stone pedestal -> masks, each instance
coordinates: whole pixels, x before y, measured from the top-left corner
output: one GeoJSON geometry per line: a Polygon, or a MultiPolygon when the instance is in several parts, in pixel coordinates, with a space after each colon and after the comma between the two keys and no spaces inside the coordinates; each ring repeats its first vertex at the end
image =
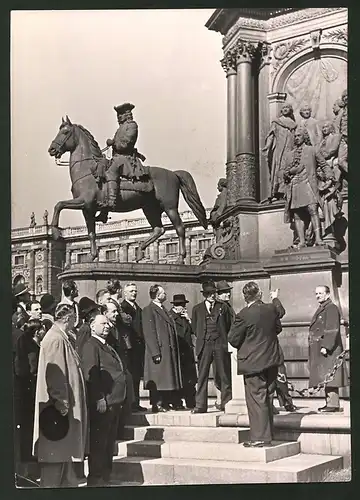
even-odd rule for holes
{"type": "Polygon", "coordinates": [[[233,348],[229,343],[228,347],[231,354],[231,365],[232,387],[232,400],[227,403],[225,407],[225,414],[247,414],[247,409],[245,399],[245,395],[244,382],[243,375],[237,375],[237,349],[233,348]]]}

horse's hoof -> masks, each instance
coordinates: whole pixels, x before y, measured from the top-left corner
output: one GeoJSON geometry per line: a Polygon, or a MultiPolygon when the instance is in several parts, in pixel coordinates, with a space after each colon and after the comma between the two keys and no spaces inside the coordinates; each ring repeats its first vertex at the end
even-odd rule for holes
{"type": "Polygon", "coordinates": [[[59,240],[61,237],[61,233],[58,227],[54,226],[52,226],[52,236],[54,240],[59,240]]]}

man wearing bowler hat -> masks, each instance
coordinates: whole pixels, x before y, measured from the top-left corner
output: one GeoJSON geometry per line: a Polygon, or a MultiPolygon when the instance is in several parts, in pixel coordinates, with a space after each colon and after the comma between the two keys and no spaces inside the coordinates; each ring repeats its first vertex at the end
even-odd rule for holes
{"type": "Polygon", "coordinates": [[[211,363],[214,361],[216,366],[216,370],[220,383],[221,399],[220,410],[225,410],[225,405],[231,398],[231,383],[226,365],[226,358],[228,355],[228,349],[227,334],[230,329],[232,320],[231,313],[228,305],[216,300],[216,295],[217,289],[214,281],[203,282],[201,291],[204,297],[204,301],[198,304],[193,308],[192,315],[192,326],[196,339],[196,353],[198,360],[198,381],[196,397],[196,407],[191,411],[194,413],[206,413],[208,404],[208,382],[211,363]]]}
{"type": "Polygon", "coordinates": [[[193,333],[189,316],[186,309],[186,304],[189,302],[186,298],[184,294],[177,294],[173,296],[172,305],[169,315],[174,319],[179,348],[180,364],[181,375],[183,384],[183,388],[177,393],[177,399],[173,405],[175,409],[184,409],[182,402],[182,397],[185,400],[186,408],[193,409],[196,403],[195,398],[196,390],[195,386],[197,381],[196,364],[195,365],[193,338],[192,340],[193,333]]]}
{"type": "Polygon", "coordinates": [[[145,161],[145,157],[136,150],[135,146],[138,136],[138,126],[133,117],[132,111],[135,106],[129,102],[113,107],[117,114],[117,119],[119,126],[113,139],[107,139],[107,145],[112,148],[112,159],[110,165],[105,174],[108,187],[108,196],[107,207],[103,209],[97,218],[97,221],[106,222],[108,211],[115,208],[117,199],[119,178],[123,177],[134,182],[134,190],[142,191],[143,190],[149,191],[149,172],[148,168],[143,166],[140,160],[145,161]]]}

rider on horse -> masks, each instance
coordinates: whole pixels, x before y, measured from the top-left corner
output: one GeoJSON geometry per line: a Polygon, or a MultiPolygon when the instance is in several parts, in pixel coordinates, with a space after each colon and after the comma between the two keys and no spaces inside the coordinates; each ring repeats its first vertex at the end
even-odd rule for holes
{"type": "Polygon", "coordinates": [[[96,220],[106,222],[109,211],[115,209],[118,192],[118,186],[119,178],[121,177],[134,183],[134,189],[141,191],[141,184],[149,182],[149,168],[143,166],[140,160],[144,161],[145,157],[138,152],[135,146],[138,136],[138,125],[133,119],[132,109],[136,106],[130,103],[125,103],[114,108],[117,114],[117,118],[119,126],[113,139],[107,139],[107,146],[112,147],[112,159],[108,168],[105,174],[108,186],[108,197],[106,207],[103,208],[96,220]]]}

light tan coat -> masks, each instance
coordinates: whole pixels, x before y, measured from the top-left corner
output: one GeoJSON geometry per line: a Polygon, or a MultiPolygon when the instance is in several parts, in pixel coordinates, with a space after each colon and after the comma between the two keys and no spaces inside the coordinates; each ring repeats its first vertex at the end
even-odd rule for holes
{"type": "Polygon", "coordinates": [[[85,385],[80,359],[65,333],[55,323],[46,334],[41,344],[38,369],[35,406],[34,431],[33,441],[34,453],[39,462],[59,462],[80,461],[84,460],[84,456],[88,430],[88,417],[87,413],[85,385]],[[57,441],[48,441],[39,429],[39,415],[44,408],[57,401],[67,401],[69,405],[69,431],[64,439],[57,441]]]}

